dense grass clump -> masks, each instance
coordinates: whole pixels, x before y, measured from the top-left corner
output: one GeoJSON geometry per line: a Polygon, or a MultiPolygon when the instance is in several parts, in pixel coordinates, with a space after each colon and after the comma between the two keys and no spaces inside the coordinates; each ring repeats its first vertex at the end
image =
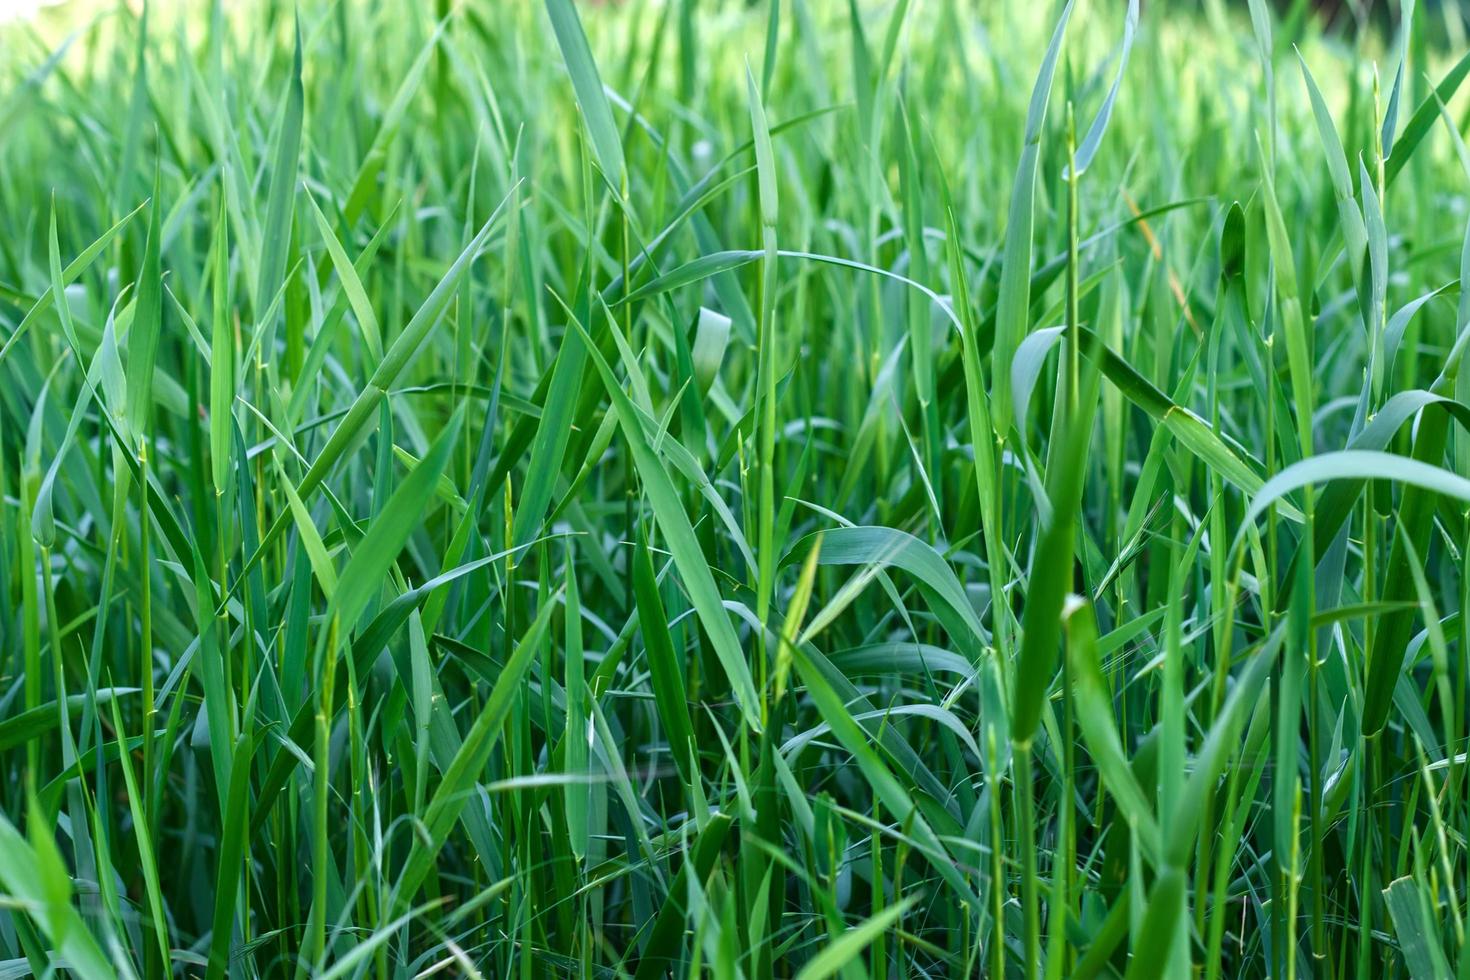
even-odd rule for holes
{"type": "Polygon", "coordinates": [[[0,28],[0,833],[0,975],[7,977],[841,976],[1469,978],[1464,618],[1470,605],[1470,312],[1470,186],[1463,25],[1456,5],[1400,3],[1392,20],[1294,3],[994,3],[977,0],[715,0],[160,3],[57,10],[0,28]]]}

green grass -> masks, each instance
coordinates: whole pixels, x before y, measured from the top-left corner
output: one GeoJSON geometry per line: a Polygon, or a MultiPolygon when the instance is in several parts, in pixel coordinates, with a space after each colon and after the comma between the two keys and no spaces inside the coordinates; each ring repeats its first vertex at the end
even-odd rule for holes
{"type": "Polygon", "coordinates": [[[1470,978],[1465,617],[1470,599],[1470,294],[1468,41],[1457,4],[1400,4],[1395,20],[1321,22],[1309,3],[988,3],[977,0],[822,0],[256,3],[75,6],[0,28],[0,578],[0,976],[157,977],[898,977],[1470,978]]]}

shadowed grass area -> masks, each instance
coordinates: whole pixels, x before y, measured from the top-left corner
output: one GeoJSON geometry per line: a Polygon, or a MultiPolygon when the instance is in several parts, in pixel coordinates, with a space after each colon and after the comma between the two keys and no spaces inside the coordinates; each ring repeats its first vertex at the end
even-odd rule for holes
{"type": "Polygon", "coordinates": [[[1470,602],[1470,293],[1467,41],[1458,5],[1400,3],[1391,24],[1339,12],[1328,31],[1309,4],[875,0],[159,3],[71,6],[0,27],[0,976],[419,977],[1299,977],[1468,979],[1465,611],[1470,602]]]}

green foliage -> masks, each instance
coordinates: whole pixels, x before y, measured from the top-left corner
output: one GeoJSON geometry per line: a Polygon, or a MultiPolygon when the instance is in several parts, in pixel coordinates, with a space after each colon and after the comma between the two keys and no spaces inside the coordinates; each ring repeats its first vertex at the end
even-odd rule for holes
{"type": "Polygon", "coordinates": [[[1455,4],[1398,3],[1392,20],[1351,3],[1329,24],[1315,5],[829,0],[427,3],[310,0],[107,5],[76,2],[0,27],[0,766],[0,977],[895,977],[1470,977],[1465,616],[1470,614],[1470,253],[1465,34],[1455,4]]]}

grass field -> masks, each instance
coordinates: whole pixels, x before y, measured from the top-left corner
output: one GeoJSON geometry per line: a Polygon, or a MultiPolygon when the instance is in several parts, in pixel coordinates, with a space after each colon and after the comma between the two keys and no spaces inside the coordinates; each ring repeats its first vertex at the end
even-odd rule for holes
{"type": "Polygon", "coordinates": [[[1465,617],[1470,600],[1470,291],[1468,39],[1456,4],[1405,2],[1360,24],[1346,7],[1327,25],[1310,3],[994,3],[977,0],[561,0],[70,4],[0,30],[0,977],[531,977],[1470,978],[1465,617]]]}

